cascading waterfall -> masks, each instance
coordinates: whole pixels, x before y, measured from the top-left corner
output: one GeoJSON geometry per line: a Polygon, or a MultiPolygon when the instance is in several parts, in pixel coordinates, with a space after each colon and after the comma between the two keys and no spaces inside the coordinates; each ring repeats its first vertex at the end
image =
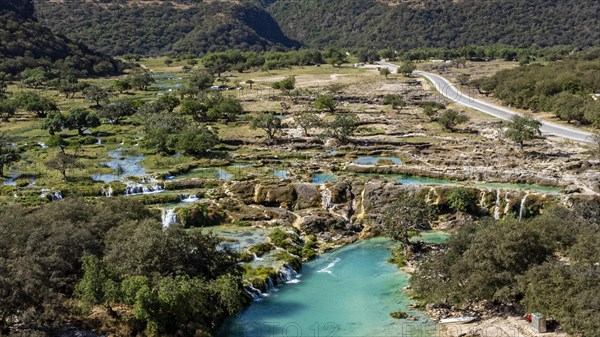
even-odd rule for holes
{"type": "Polygon", "coordinates": [[[277,279],[278,283],[298,283],[299,281],[297,277],[298,277],[298,273],[290,266],[288,264],[284,264],[282,268],[278,270],[277,275],[277,279]]]}
{"type": "Polygon", "coordinates": [[[46,198],[51,201],[59,201],[63,200],[62,192],[60,191],[52,192],[46,189],[42,189],[41,192],[40,197],[42,198],[46,198]]]}
{"type": "Polygon", "coordinates": [[[181,199],[181,202],[184,202],[189,203],[198,201],[199,199],[196,195],[192,194],[185,198],[181,199]]]}
{"type": "Polygon", "coordinates": [[[328,210],[333,206],[332,201],[332,194],[330,190],[326,188],[324,188],[321,192],[321,202],[323,209],[328,210]]]}
{"type": "Polygon", "coordinates": [[[253,261],[262,261],[265,259],[258,257],[258,255],[256,253],[252,253],[253,257],[253,261]]]}
{"type": "Polygon", "coordinates": [[[145,183],[145,179],[142,179],[143,183],[136,183],[128,182],[125,191],[125,195],[131,195],[150,194],[159,193],[165,190],[160,184],[156,183],[148,182],[150,183],[145,183]]]}
{"type": "Polygon", "coordinates": [[[246,292],[252,297],[252,299],[256,301],[261,299],[269,295],[270,294],[264,293],[262,293],[259,289],[255,288],[252,284],[249,284],[244,287],[246,292]]]}
{"type": "Polygon", "coordinates": [[[112,197],[113,195],[113,191],[112,186],[109,185],[108,188],[101,187],[101,194],[106,197],[112,197]]]}
{"type": "Polygon", "coordinates": [[[500,199],[500,192],[498,189],[496,192],[496,198],[494,210],[494,218],[495,220],[499,220],[500,216],[500,211],[499,207],[500,199]]]}
{"type": "Polygon", "coordinates": [[[529,194],[529,192],[526,192],[524,196],[521,201],[520,205],[519,216],[519,221],[522,221],[523,217],[524,208],[525,206],[526,200],[529,194]]]}
{"type": "Polygon", "coordinates": [[[177,216],[174,209],[170,209],[166,210],[162,209],[162,222],[163,230],[164,230],[168,229],[171,224],[177,223],[177,216]]]}

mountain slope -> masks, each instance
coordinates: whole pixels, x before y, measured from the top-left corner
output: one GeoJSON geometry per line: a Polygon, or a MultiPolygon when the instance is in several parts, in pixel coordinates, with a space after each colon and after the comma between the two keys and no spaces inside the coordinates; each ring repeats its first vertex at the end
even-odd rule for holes
{"type": "Polygon", "coordinates": [[[302,44],[309,47],[322,48],[330,46],[404,50],[418,48],[458,48],[471,45],[505,44],[519,47],[565,45],[572,45],[581,47],[595,45],[600,38],[598,27],[598,14],[600,10],[600,1],[544,0],[346,0],[327,1],[315,0],[163,0],[82,0],[78,1],[56,0],[36,0],[37,17],[54,31],[113,55],[132,53],[151,55],[178,52],[199,54],[230,49],[261,50],[296,47],[302,44]]]}
{"type": "Polygon", "coordinates": [[[112,73],[118,70],[119,64],[107,56],[94,52],[82,45],[74,43],[65,37],[56,35],[44,27],[34,19],[34,9],[32,1],[24,0],[1,0],[0,5],[0,72],[16,74],[27,68],[32,68],[42,66],[59,69],[70,73],[74,71],[79,75],[112,73]]]}
{"type": "Polygon", "coordinates": [[[429,47],[457,48],[468,45],[501,44],[525,47],[536,45],[543,47],[562,44],[566,45],[589,46],[596,44],[600,36],[598,28],[598,14],[600,10],[600,1],[542,0],[505,0],[501,1],[481,0],[354,0],[320,1],[315,0],[297,1],[279,0],[270,5],[268,9],[287,35],[312,47],[336,46],[343,47],[362,47],[406,49],[429,47]]]}
{"type": "Polygon", "coordinates": [[[282,33],[277,24],[264,9],[260,2],[252,0],[230,1],[219,0],[213,1],[175,0],[169,1],[141,1],[137,0],[119,1],[82,1],[70,2],[64,1],[37,0],[36,5],[38,18],[57,32],[89,45],[98,50],[114,55],[131,53],[154,55],[173,51],[178,52],[201,53],[238,48],[260,50],[293,47],[300,45],[289,39],[282,33]]]}

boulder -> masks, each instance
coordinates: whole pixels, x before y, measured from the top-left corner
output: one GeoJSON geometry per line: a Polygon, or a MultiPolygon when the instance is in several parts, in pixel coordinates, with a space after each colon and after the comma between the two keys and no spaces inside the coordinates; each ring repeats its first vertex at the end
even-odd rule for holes
{"type": "Polygon", "coordinates": [[[296,202],[294,208],[298,210],[309,208],[313,208],[320,207],[321,203],[321,195],[318,190],[316,185],[312,184],[304,183],[299,183],[294,185],[294,189],[297,197],[296,202]]]}

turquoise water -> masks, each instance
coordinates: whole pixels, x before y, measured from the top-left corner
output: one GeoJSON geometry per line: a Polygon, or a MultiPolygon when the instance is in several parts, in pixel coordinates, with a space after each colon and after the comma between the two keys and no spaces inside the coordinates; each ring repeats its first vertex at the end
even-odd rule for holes
{"type": "Polygon", "coordinates": [[[317,184],[323,184],[327,182],[334,181],[338,178],[335,175],[326,173],[318,173],[312,175],[312,183],[317,184]]]}
{"type": "Polygon", "coordinates": [[[272,174],[281,179],[287,179],[289,175],[289,174],[288,170],[274,170],[273,169],[272,174]]]}
{"type": "Polygon", "coordinates": [[[442,231],[427,231],[419,233],[419,235],[411,238],[411,241],[423,241],[427,243],[438,244],[447,242],[451,235],[447,233],[442,231]]]}
{"type": "Polygon", "coordinates": [[[247,310],[226,322],[218,337],[321,336],[356,337],[369,336],[430,336],[430,333],[423,334],[423,330],[431,331],[436,325],[425,318],[418,312],[412,312],[407,307],[410,301],[404,294],[402,288],[408,285],[409,276],[386,261],[391,256],[387,248],[391,241],[384,239],[373,239],[349,245],[334,251],[326,253],[314,260],[304,264],[299,283],[282,285],[268,297],[253,303],[247,310]],[[388,314],[395,311],[406,311],[419,318],[416,322],[392,319],[388,314]]]}
{"type": "Polygon", "coordinates": [[[140,154],[127,155],[122,148],[109,152],[108,154],[113,160],[102,163],[103,166],[108,167],[114,170],[114,173],[110,174],[96,174],[91,177],[95,181],[101,181],[107,183],[121,180],[126,177],[138,176],[142,176],[146,173],[144,168],[140,163],[144,158],[144,156],[140,154]]]}
{"type": "Polygon", "coordinates": [[[476,182],[468,183],[457,181],[442,179],[400,174],[387,174],[363,173],[358,176],[382,177],[390,179],[393,179],[398,182],[405,185],[429,185],[446,186],[444,185],[453,186],[470,186],[481,188],[513,190],[526,190],[535,191],[543,193],[560,193],[562,190],[558,187],[547,186],[527,184],[507,183],[494,183],[476,182]]]}
{"type": "Polygon", "coordinates": [[[390,161],[394,164],[398,165],[402,163],[400,159],[395,157],[372,156],[361,156],[361,157],[356,158],[355,163],[361,165],[377,165],[380,160],[390,161]]]}

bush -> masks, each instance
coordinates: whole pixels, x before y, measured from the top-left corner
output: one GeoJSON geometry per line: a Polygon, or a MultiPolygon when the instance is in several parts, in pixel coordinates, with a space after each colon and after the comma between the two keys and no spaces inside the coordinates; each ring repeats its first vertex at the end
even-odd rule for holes
{"type": "Polygon", "coordinates": [[[476,213],[478,208],[478,191],[473,189],[467,189],[460,187],[462,188],[457,188],[451,191],[448,198],[449,207],[453,210],[459,212],[476,213]]]}

